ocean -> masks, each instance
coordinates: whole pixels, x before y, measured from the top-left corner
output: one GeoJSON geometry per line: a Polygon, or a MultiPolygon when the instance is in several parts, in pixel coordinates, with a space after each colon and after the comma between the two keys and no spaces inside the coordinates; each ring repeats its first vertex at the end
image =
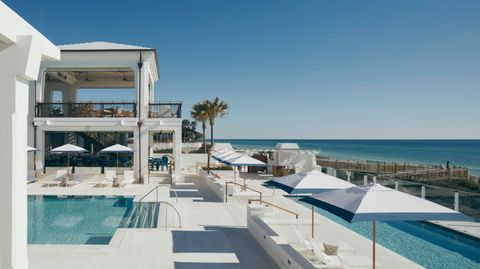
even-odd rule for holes
{"type": "Polygon", "coordinates": [[[465,167],[469,168],[472,175],[480,176],[480,140],[308,140],[286,139],[216,139],[216,142],[222,142],[231,143],[234,147],[243,149],[250,148],[265,149],[272,148],[278,143],[297,143],[302,149],[319,151],[321,155],[336,159],[353,160],[362,160],[399,162],[445,165],[449,161],[451,165],[465,167]]]}

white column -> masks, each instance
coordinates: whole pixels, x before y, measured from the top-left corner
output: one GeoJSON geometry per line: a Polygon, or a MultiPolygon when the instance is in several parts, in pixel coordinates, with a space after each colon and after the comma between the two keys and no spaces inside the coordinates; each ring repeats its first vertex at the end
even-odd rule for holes
{"type": "Polygon", "coordinates": [[[2,171],[2,180],[0,180],[0,268],[28,268],[27,245],[27,190],[26,186],[27,168],[27,154],[26,150],[27,142],[27,136],[28,86],[28,82],[15,76],[0,76],[0,86],[2,94],[2,98],[0,98],[0,121],[2,128],[2,133],[0,141],[0,171],[2,171]]]}
{"type": "Polygon", "coordinates": [[[149,131],[148,128],[142,127],[140,132],[139,127],[135,127],[134,134],[134,153],[133,160],[134,164],[133,168],[137,179],[143,178],[143,184],[148,184],[148,147],[149,139],[148,135],[149,131]]]}
{"type": "Polygon", "coordinates": [[[351,182],[351,173],[353,172],[349,171],[346,171],[347,177],[347,181],[350,182],[351,182]]]}
{"type": "Polygon", "coordinates": [[[26,184],[27,170],[27,124],[29,81],[37,79],[42,58],[48,58],[52,60],[60,59],[60,50],[7,6],[0,0],[0,91],[2,95],[0,99],[0,124],[1,128],[0,143],[0,169],[2,178],[0,180],[0,269],[28,269],[27,240],[27,188],[26,184]]]}
{"type": "Polygon", "coordinates": [[[174,146],[173,145],[173,150],[175,161],[175,169],[173,175],[173,180],[174,182],[179,180],[182,179],[181,171],[182,165],[182,135],[181,128],[176,128],[174,132],[173,142],[174,146]]]}
{"type": "Polygon", "coordinates": [[[425,186],[421,186],[421,198],[424,199],[425,199],[426,195],[426,190],[425,186]]]}
{"type": "Polygon", "coordinates": [[[37,165],[37,170],[39,170],[39,173],[43,173],[43,169],[45,165],[45,159],[44,161],[45,153],[45,132],[41,129],[43,128],[37,128],[36,141],[36,146],[39,150],[36,154],[35,159],[38,165],[39,164],[41,163],[41,166],[37,165]]]}
{"type": "Polygon", "coordinates": [[[366,175],[364,175],[364,185],[367,185],[368,183],[368,176],[366,175]]]}

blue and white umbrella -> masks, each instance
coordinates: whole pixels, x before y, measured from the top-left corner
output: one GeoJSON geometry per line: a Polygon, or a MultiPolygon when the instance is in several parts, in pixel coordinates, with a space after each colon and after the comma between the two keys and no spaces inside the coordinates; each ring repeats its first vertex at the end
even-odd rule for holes
{"type": "MultiPolygon", "coordinates": [[[[313,194],[320,193],[332,190],[349,188],[355,186],[351,183],[336,177],[331,176],[318,170],[314,170],[307,172],[293,174],[278,178],[267,181],[266,184],[280,188],[290,194],[313,194]]],[[[312,238],[314,238],[315,218],[314,206],[312,206],[312,238]]]]}
{"type": "Polygon", "coordinates": [[[427,200],[388,188],[379,184],[374,183],[368,185],[343,189],[334,190],[314,195],[300,199],[302,201],[321,208],[340,217],[349,222],[372,221],[373,261],[373,268],[375,268],[375,221],[430,221],[434,220],[451,221],[472,221],[472,218],[453,210],[427,200]]]}

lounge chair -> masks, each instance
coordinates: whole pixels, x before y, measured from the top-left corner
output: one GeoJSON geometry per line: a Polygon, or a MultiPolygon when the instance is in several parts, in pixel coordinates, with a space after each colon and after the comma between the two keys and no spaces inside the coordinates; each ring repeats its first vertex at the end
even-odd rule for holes
{"type": "Polygon", "coordinates": [[[314,255],[317,261],[321,263],[320,265],[315,264],[316,269],[317,268],[329,268],[334,269],[339,268],[344,268],[341,261],[339,257],[335,255],[327,255],[322,249],[321,243],[317,242],[311,242],[314,255]]]}
{"type": "Polygon", "coordinates": [[[46,186],[49,187],[51,185],[55,185],[60,186],[60,185],[65,177],[67,176],[67,170],[57,170],[56,174],[55,179],[51,181],[45,182],[46,186]]]}
{"type": "Polygon", "coordinates": [[[122,185],[125,186],[129,184],[131,184],[135,181],[134,172],[133,170],[124,170],[124,180],[122,181],[122,185]]]}
{"type": "Polygon", "coordinates": [[[99,182],[99,186],[101,187],[103,186],[107,186],[114,183],[113,182],[114,177],[116,177],[116,171],[114,170],[106,170],[105,173],[105,179],[103,181],[99,182]]]}
{"type": "Polygon", "coordinates": [[[311,240],[307,240],[294,224],[292,224],[291,227],[296,240],[290,244],[298,251],[298,252],[304,255],[311,256],[308,254],[312,254],[313,249],[312,248],[312,244],[311,240]]]}
{"type": "Polygon", "coordinates": [[[83,175],[79,173],[75,173],[77,174],[72,175],[72,179],[70,179],[70,180],[66,182],[67,186],[74,186],[79,184],[80,183],[81,183],[83,175]]]}
{"type": "Polygon", "coordinates": [[[35,182],[36,178],[36,171],[34,170],[28,170],[27,173],[27,183],[31,183],[35,182]]]}

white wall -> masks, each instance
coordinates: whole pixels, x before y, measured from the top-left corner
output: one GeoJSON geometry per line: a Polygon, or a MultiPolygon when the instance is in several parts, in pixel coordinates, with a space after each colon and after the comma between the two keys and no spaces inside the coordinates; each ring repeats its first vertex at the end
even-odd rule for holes
{"type": "Polygon", "coordinates": [[[2,94],[0,101],[0,125],[2,129],[0,136],[0,171],[2,171],[2,180],[0,180],[0,269],[28,269],[27,240],[27,189],[26,185],[27,171],[27,135],[29,100],[29,82],[37,78],[41,60],[47,58],[54,60],[60,58],[59,49],[2,2],[0,2],[0,90],[2,94]]]}

